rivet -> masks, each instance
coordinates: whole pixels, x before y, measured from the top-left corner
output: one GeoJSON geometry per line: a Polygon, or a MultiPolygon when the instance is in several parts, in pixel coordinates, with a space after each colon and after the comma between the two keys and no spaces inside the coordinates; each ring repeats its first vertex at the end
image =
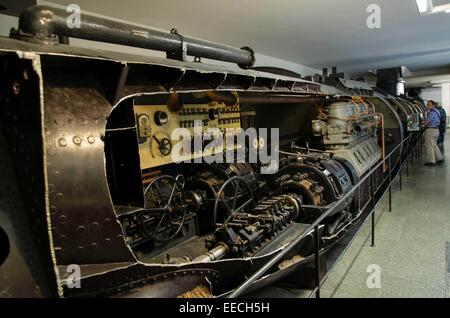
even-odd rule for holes
{"type": "Polygon", "coordinates": [[[67,144],[67,142],[65,138],[60,138],[59,141],[59,145],[62,146],[66,146],[67,144]]]}
{"type": "Polygon", "coordinates": [[[74,136],[73,138],[73,142],[78,145],[81,144],[81,138],[78,136],[74,136]]]}
{"type": "Polygon", "coordinates": [[[99,228],[99,223],[97,222],[92,222],[91,225],[91,230],[93,231],[97,231],[99,228]]]}
{"type": "Polygon", "coordinates": [[[57,213],[57,208],[55,206],[51,206],[49,209],[51,214],[54,215],[57,213]]]}
{"type": "Polygon", "coordinates": [[[83,235],[86,231],[86,230],[85,226],[80,225],[80,226],[77,227],[77,231],[79,235],[83,235]]]}
{"type": "Polygon", "coordinates": [[[57,218],[59,219],[57,219],[60,224],[64,224],[65,223],[67,218],[66,217],[65,215],[61,215],[61,216],[57,218]]]}
{"type": "Polygon", "coordinates": [[[96,249],[98,247],[97,243],[93,242],[95,243],[91,243],[91,248],[96,249]]]}
{"type": "Polygon", "coordinates": [[[89,136],[88,138],[88,142],[92,144],[93,142],[94,144],[95,140],[94,136],[89,136]]]}
{"type": "Polygon", "coordinates": [[[19,82],[15,81],[14,81],[12,85],[12,90],[15,95],[18,95],[20,92],[20,86],[19,82]]]}
{"type": "Polygon", "coordinates": [[[104,242],[105,240],[105,243],[109,244],[111,241],[111,239],[109,238],[105,238],[104,242]]]}

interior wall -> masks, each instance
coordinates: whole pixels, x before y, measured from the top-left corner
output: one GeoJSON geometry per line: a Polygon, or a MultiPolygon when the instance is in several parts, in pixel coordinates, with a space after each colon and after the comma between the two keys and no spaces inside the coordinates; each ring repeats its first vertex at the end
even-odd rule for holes
{"type": "Polygon", "coordinates": [[[0,36],[9,36],[10,30],[13,27],[17,28],[18,22],[18,18],[16,17],[11,16],[2,14],[0,14],[0,36]]]}
{"type": "Polygon", "coordinates": [[[441,94],[442,98],[441,99],[441,103],[442,107],[446,110],[448,116],[449,114],[450,116],[450,83],[445,83],[441,85],[441,94]]]}
{"type": "Polygon", "coordinates": [[[433,100],[441,104],[442,104],[442,92],[441,87],[431,87],[433,88],[429,88],[423,89],[421,94],[422,98],[424,101],[433,100]]]}

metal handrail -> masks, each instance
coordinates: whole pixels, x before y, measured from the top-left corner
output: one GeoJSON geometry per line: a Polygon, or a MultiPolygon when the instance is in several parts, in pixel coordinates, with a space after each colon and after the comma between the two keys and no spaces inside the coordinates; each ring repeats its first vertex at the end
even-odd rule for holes
{"type": "MultiPolygon", "coordinates": [[[[251,275],[248,279],[227,296],[227,298],[234,298],[243,294],[254,282],[260,278],[289,252],[302,240],[313,231],[318,237],[318,228],[321,222],[331,214],[335,212],[341,204],[351,197],[356,190],[359,190],[360,186],[369,178],[372,178],[372,174],[382,165],[386,163],[396,151],[412,138],[412,134],[411,134],[398,145],[364,177],[346,194],[341,199],[337,201],[324,213],[314,222],[300,235],[290,243],[279,253],[274,256],[257,271],[251,275]]],[[[318,260],[318,255],[316,250],[316,267],[318,260]]],[[[400,170],[402,166],[400,156],[400,170]]],[[[316,244],[318,240],[316,236],[316,244]]]]}

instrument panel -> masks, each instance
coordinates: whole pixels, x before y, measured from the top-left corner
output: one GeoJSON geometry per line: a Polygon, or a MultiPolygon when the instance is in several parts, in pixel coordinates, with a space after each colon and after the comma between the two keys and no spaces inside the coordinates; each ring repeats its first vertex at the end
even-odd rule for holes
{"type": "MultiPolygon", "coordinates": [[[[188,137],[192,139],[192,143],[195,136],[199,134],[204,135],[207,129],[212,128],[217,128],[222,132],[225,147],[225,138],[235,135],[241,130],[240,108],[238,105],[230,106],[222,103],[214,102],[206,104],[185,104],[179,111],[175,112],[170,111],[168,105],[134,105],[134,112],[136,119],[137,130],[139,145],[139,152],[141,167],[142,170],[167,164],[174,162],[171,155],[176,145],[181,142],[185,142],[188,137]],[[172,133],[178,128],[183,128],[183,139],[174,140],[172,133]]],[[[195,149],[191,149],[190,159],[195,159],[204,156],[203,151],[195,149]]]]}

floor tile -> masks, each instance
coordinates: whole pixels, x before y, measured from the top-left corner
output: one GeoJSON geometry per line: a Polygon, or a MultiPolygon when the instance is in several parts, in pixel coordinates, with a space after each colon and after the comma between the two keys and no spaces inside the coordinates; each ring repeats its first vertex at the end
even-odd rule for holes
{"type": "Polygon", "coordinates": [[[446,242],[450,242],[450,187],[443,185],[450,184],[450,167],[443,166],[431,168],[416,163],[414,167],[410,167],[410,174],[407,178],[405,169],[403,173],[402,191],[399,190],[399,179],[393,184],[392,212],[388,212],[388,197],[384,195],[383,202],[378,207],[375,234],[375,247],[371,247],[371,219],[365,223],[351,244],[347,252],[334,267],[323,286],[324,290],[322,297],[344,298],[355,297],[420,297],[429,298],[450,296],[450,284],[447,279],[446,254],[446,242]],[[367,287],[366,281],[368,276],[367,267],[372,264],[379,265],[381,270],[381,289],[373,290],[367,287]]]}

